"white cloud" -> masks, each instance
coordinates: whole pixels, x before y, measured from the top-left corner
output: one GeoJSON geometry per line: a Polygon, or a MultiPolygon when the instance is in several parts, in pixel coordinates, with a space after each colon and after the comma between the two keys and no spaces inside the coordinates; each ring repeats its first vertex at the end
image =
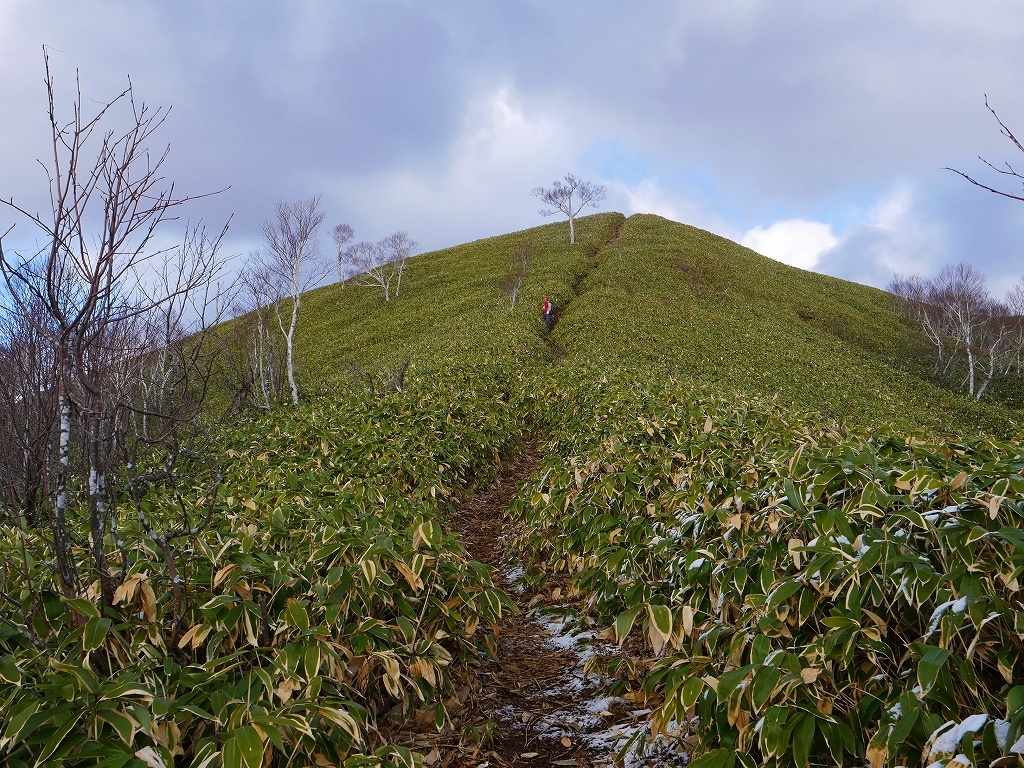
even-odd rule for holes
{"type": "Polygon", "coordinates": [[[634,185],[616,181],[607,182],[609,187],[609,209],[621,211],[627,215],[642,213],[658,215],[670,220],[684,223],[707,230],[731,239],[739,238],[740,233],[721,216],[710,209],[705,202],[673,190],[667,189],[656,179],[648,178],[634,185]]]}
{"type": "Polygon", "coordinates": [[[801,219],[786,219],[775,223],[766,228],[758,226],[747,231],[740,240],[741,244],[775,260],[804,269],[814,269],[823,254],[836,247],[840,242],[829,225],[821,222],[801,219]]]}
{"type": "Polygon", "coordinates": [[[467,105],[461,129],[442,156],[415,169],[392,169],[368,178],[347,177],[332,182],[340,205],[334,207],[351,212],[349,219],[360,238],[374,239],[402,227],[427,247],[440,247],[509,230],[509,222],[518,219],[524,228],[545,223],[536,213],[539,203],[530,196],[530,190],[551,181],[573,156],[574,144],[568,131],[560,122],[541,111],[528,108],[509,87],[499,87],[467,105]]]}
{"type": "Polygon", "coordinates": [[[945,224],[927,211],[914,187],[907,184],[898,184],[889,190],[858,220],[849,225],[842,233],[834,247],[822,255],[816,266],[818,271],[879,287],[886,286],[895,273],[933,273],[944,264],[955,260],[945,224]]]}

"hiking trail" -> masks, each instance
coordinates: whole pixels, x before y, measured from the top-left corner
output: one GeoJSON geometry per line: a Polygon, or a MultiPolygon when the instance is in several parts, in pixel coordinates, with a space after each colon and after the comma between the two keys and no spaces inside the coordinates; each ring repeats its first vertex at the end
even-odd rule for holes
{"type": "MultiPolygon", "coordinates": [[[[495,480],[459,508],[454,522],[471,559],[493,566],[493,582],[515,601],[519,612],[505,616],[499,626],[496,658],[484,660],[474,671],[472,681],[462,689],[454,730],[445,735],[420,728],[408,744],[425,753],[424,765],[445,768],[489,768],[557,766],[584,768],[613,767],[615,753],[632,736],[646,727],[650,709],[604,693],[608,680],[586,670],[587,659],[619,655],[616,644],[597,639],[595,629],[576,619],[557,587],[548,593],[530,593],[519,583],[524,569],[506,553],[507,505],[541,463],[545,457],[539,444],[531,444],[522,454],[506,463],[495,480]],[[459,739],[457,732],[468,727],[490,732],[481,745],[459,739]]],[[[677,754],[668,762],[628,756],[625,767],[679,765],[677,754]]]]}
{"type": "Polygon", "coordinates": [[[599,264],[599,255],[607,249],[615,246],[625,222],[625,218],[616,225],[605,239],[604,242],[587,255],[587,268],[575,276],[571,288],[571,298],[555,306],[551,330],[544,328],[542,332],[542,337],[547,347],[552,362],[557,363],[564,357],[566,350],[561,344],[551,339],[552,334],[564,312],[571,304],[574,299],[583,293],[582,285],[585,280],[599,264]]]}

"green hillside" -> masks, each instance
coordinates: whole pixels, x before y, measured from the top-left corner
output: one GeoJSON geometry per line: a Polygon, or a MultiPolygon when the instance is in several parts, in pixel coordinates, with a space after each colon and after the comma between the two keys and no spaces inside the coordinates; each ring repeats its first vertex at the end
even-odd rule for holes
{"type": "Polygon", "coordinates": [[[712,383],[726,392],[776,395],[804,409],[816,409],[836,419],[870,425],[891,421],[909,430],[924,427],[941,431],[1006,430],[1017,409],[985,403],[978,405],[928,379],[928,364],[916,357],[921,343],[913,328],[894,313],[887,295],[879,290],[784,265],[710,233],[655,216],[606,213],[580,219],[577,246],[568,247],[565,224],[553,224],[421,255],[409,263],[400,296],[385,305],[380,290],[336,283],[311,293],[304,304],[298,344],[307,380],[315,389],[344,379],[352,362],[372,369],[391,366],[408,356],[419,370],[454,364],[495,363],[540,370],[557,358],[564,365],[621,366],[712,383]],[[524,244],[534,249],[528,275],[514,314],[502,307],[499,283],[508,270],[513,251],[524,244]],[[549,340],[544,338],[538,306],[549,293],[559,308],[559,321],[549,340]]]}
{"type": "MultiPolygon", "coordinates": [[[[915,331],[895,315],[882,291],[788,267],[704,231],[654,216],[605,213],[578,220],[576,246],[567,245],[567,223],[557,223],[420,255],[406,266],[400,295],[385,304],[381,291],[351,283],[319,288],[304,296],[295,356],[304,401],[222,423],[209,452],[183,456],[176,486],[155,480],[145,495],[120,499],[102,547],[119,586],[107,602],[94,585],[72,600],[60,594],[48,532],[9,520],[0,526],[4,608],[0,625],[0,759],[11,766],[169,766],[411,768],[423,764],[400,737],[427,723],[455,750],[489,737],[486,722],[460,728],[458,712],[514,601],[495,586],[492,568],[469,557],[454,514],[516,455],[526,452],[541,469],[524,480],[505,512],[512,557],[526,566],[525,583],[554,595],[623,644],[623,655],[605,663],[611,693],[644,704],[653,734],[687,722],[693,767],[948,764],[961,749],[965,765],[1006,755],[1024,733],[1024,462],[1019,405],[1010,398],[977,404],[931,380],[915,331]],[[515,252],[525,246],[533,253],[518,305],[511,311],[499,288],[515,252]],[[370,389],[365,380],[411,360],[403,391],[370,389]],[[539,315],[545,294],[559,307],[550,335],[539,315]]],[[[98,583],[86,505],[79,500],[67,513],[84,584],[98,583]]]]}

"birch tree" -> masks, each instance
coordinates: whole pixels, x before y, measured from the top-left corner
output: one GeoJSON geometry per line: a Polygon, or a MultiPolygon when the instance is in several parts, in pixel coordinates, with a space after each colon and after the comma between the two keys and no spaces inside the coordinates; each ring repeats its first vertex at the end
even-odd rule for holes
{"type": "Polygon", "coordinates": [[[357,271],[357,281],[360,286],[381,288],[386,302],[400,294],[402,278],[407,261],[419,250],[419,244],[411,239],[406,231],[398,231],[375,243],[357,242],[346,251],[346,257],[357,271]]]}
{"type": "Polygon", "coordinates": [[[268,410],[282,395],[285,372],[279,345],[284,339],[278,337],[273,327],[275,309],[283,299],[280,285],[261,262],[261,253],[250,253],[250,263],[239,276],[240,286],[233,309],[237,319],[230,330],[230,336],[225,340],[222,358],[222,377],[238,404],[268,410]]]}
{"type": "Polygon", "coordinates": [[[584,181],[569,173],[564,178],[564,183],[556,180],[550,188],[538,187],[533,189],[531,194],[541,199],[548,207],[540,209],[539,213],[545,217],[560,213],[567,216],[569,221],[570,244],[575,244],[574,227],[575,218],[584,207],[590,206],[595,207],[606,198],[606,187],[584,181]]]}
{"type": "Polygon", "coordinates": [[[330,270],[321,258],[317,238],[325,217],[319,196],[293,202],[278,202],[275,207],[275,216],[261,223],[259,230],[266,246],[261,258],[261,268],[266,270],[271,279],[280,286],[283,299],[275,302],[274,309],[279,328],[285,342],[285,359],[287,378],[293,404],[299,404],[299,393],[295,375],[294,342],[300,311],[302,293],[318,284],[329,274],[330,270]]]}
{"type": "Polygon", "coordinates": [[[935,357],[934,372],[948,378],[960,378],[960,384],[973,399],[980,399],[996,379],[1019,369],[1024,337],[1024,280],[1009,292],[1006,303],[995,300],[987,288],[985,276],[968,263],[944,267],[935,278],[896,275],[888,287],[896,300],[897,311],[916,322],[932,346],[935,357]]]}
{"type": "Polygon", "coordinates": [[[337,261],[338,281],[343,285],[346,278],[346,262],[344,246],[354,237],[354,230],[349,224],[339,224],[334,227],[331,232],[331,237],[335,244],[337,251],[337,261]]]}
{"type": "Polygon", "coordinates": [[[513,313],[523,284],[525,280],[533,252],[530,245],[522,245],[512,255],[508,272],[499,285],[503,297],[507,298],[510,313],[513,313]]]}

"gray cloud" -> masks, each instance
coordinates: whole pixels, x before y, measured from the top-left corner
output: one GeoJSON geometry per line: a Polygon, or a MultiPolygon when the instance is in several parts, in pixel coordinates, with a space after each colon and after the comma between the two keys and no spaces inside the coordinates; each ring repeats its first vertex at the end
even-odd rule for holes
{"type": "Polygon", "coordinates": [[[195,206],[193,214],[217,222],[235,212],[232,246],[243,252],[255,242],[255,228],[277,201],[323,192],[332,221],[346,221],[371,240],[403,227],[429,248],[541,223],[528,190],[572,170],[610,184],[610,206],[679,214],[732,237],[790,219],[827,223],[840,241],[815,268],[879,285],[889,268],[971,259],[999,277],[1016,273],[1023,208],[995,200],[940,169],[947,164],[977,170],[976,154],[1000,161],[1012,152],[981,103],[985,92],[1010,124],[1024,127],[1024,100],[1016,83],[1024,61],[1024,6],[1005,0],[965,7],[951,0],[825,4],[811,0],[735,0],[715,4],[656,0],[636,6],[606,3],[348,1],[139,3],[120,0],[34,2],[9,0],[0,9],[0,98],[5,106],[0,151],[0,195],[45,202],[35,158],[46,156],[41,47],[47,43],[64,94],[79,68],[86,97],[109,98],[130,76],[143,99],[174,107],[160,138],[173,146],[168,173],[186,193],[232,188],[195,206]],[[882,202],[903,187],[913,190],[912,214],[884,228],[871,218],[882,202]]]}

